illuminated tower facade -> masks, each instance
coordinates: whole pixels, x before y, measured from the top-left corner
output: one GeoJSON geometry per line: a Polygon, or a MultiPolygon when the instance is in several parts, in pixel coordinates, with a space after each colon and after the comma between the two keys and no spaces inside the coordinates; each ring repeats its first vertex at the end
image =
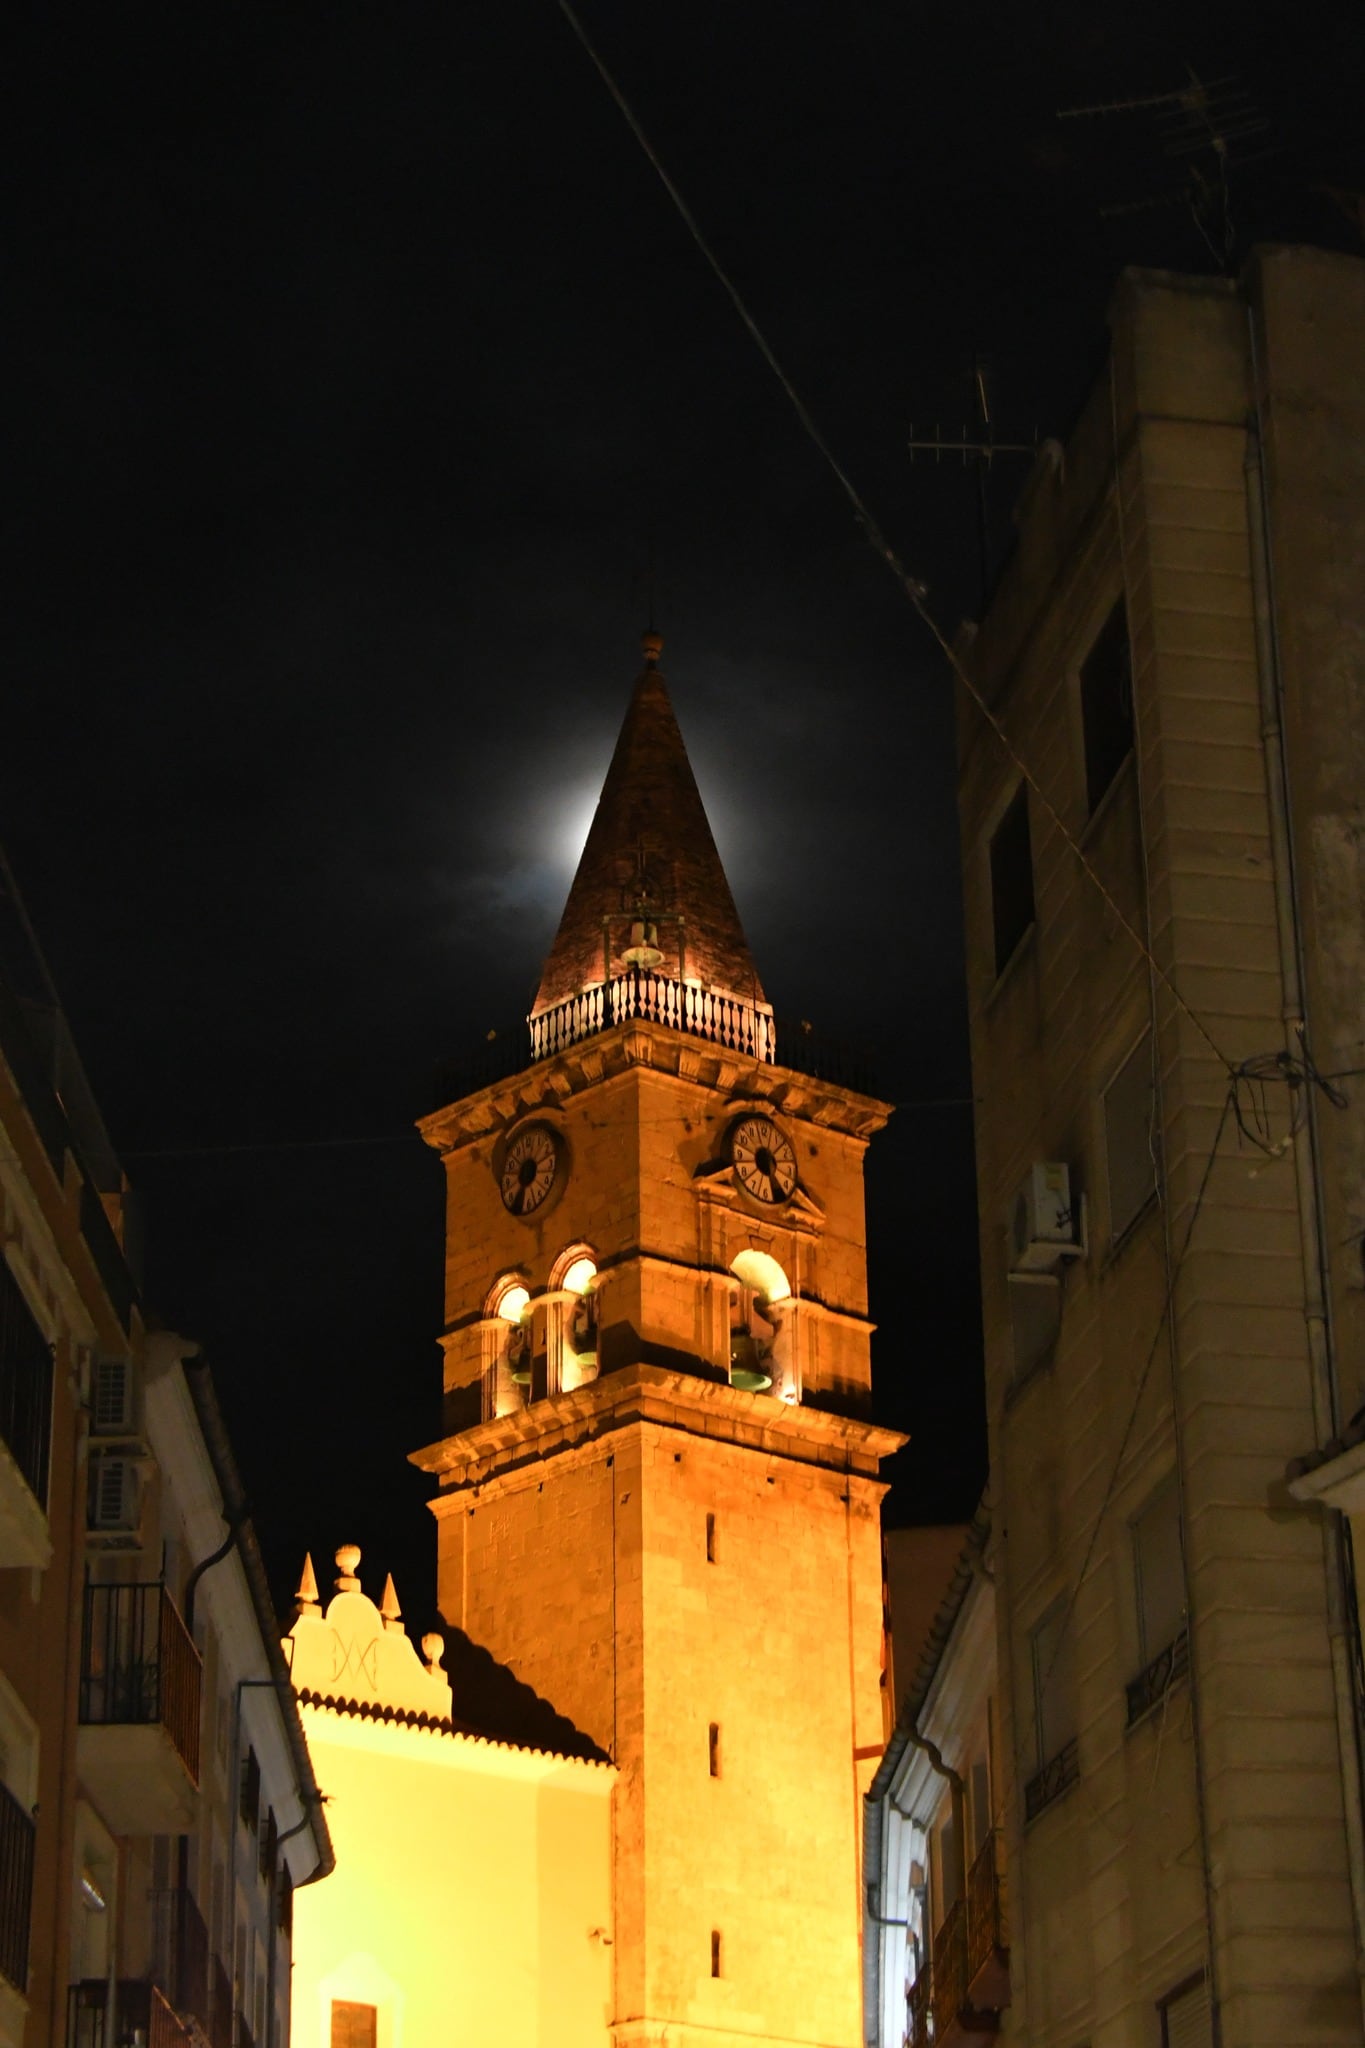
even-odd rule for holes
{"type": "Polygon", "coordinates": [[[447,1173],[445,1380],[447,1436],[415,1459],[436,1477],[441,1612],[574,1723],[615,1763],[613,1923],[582,1934],[612,1947],[612,2004],[603,2031],[619,2048],[726,2048],[727,2043],[849,2044],[861,2040],[859,1801],[884,1744],[878,1463],[903,1440],[871,1424],[862,1157],[889,1110],[821,1059],[807,1031],[779,1038],[740,924],[658,665],[660,642],[652,636],[522,1045],[422,1126],[447,1173]]]}

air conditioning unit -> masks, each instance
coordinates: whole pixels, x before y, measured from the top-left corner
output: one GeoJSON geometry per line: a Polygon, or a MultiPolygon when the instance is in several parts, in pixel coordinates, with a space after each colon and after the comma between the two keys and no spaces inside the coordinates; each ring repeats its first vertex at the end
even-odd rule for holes
{"type": "Polygon", "coordinates": [[[138,1460],[130,1457],[98,1456],[90,1460],[88,1486],[87,1527],[91,1537],[113,1542],[116,1547],[130,1547],[136,1543],[141,1517],[141,1478],[138,1460]]]}
{"type": "Polygon", "coordinates": [[[1010,1262],[1013,1273],[1053,1272],[1061,1260],[1082,1256],[1085,1248],[1084,1197],[1077,1208],[1072,1203],[1069,1168],[1063,1162],[1034,1162],[1016,1197],[1010,1217],[1010,1262]]]}
{"type": "Polygon", "coordinates": [[[137,1391],[135,1369],[130,1357],[102,1357],[96,1359],[92,1369],[90,1406],[92,1435],[103,1437],[129,1436],[137,1433],[136,1395],[137,1391]]]}

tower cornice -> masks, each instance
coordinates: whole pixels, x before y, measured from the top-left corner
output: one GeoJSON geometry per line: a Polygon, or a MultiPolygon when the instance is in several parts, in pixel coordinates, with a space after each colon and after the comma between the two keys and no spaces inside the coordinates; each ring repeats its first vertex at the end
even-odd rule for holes
{"type": "MultiPolygon", "coordinates": [[[[607,1374],[588,1384],[494,1418],[411,1453],[410,1462],[438,1479],[443,1495],[482,1485],[501,1475],[589,1445],[603,1437],[642,1422],[791,1461],[876,1481],[880,1462],[908,1443],[906,1434],[805,1403],[791,1406],[680,1370],[639,1364],[607,1374]]],[[[437,1515],[444,1511],[441,1497],[430,1504],[437,1515]]]]}
{"type": "Polygon", "coordinates": [[[884,1126],[894,1106],[874,1097],[649,1020],[633,1018],[579,1041],[513,1075],[476,1090],[419,1120],[418,1129],[426,1143],[443,1155],[490,1135],[525,1113],[555,1109],[588,1090],[641,1066],[712,1091],[729,1101],[765,1103],[789,1115],[865,1142],[884,1126]]]}

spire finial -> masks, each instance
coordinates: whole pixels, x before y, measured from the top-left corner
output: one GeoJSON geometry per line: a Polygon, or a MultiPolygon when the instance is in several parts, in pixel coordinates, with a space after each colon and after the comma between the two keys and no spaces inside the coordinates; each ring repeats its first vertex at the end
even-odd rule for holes
{"type": "Polygon", "coordinates": [[[359,1581],[356,1572],[361,1556],[360,1546],[345,1543],[335,1551],[335,1560],[339,1574],[335,1582],[336,1590],[340,1592],[353,1592],[359,1590],[359,1581]]]}
{"type": "Polygon", "coordinates": [[[311,1554],[306,1554],[296,1595],[296,1613],[299,1617],[318,1614],[320,1610],[319,1592],[311,1554]]]}
{"type": "Polygon", "coordinates": [[[380,1605],[380,1611],[386,1630],[394,1630],[401,1629],[401,1612],[391,1572],[386,1577],[380,1605]]]}
{"type": "Polygon", "coordinates": [[[433,1632],[422,1636],[421,1647],[425,1661],[425,1668],[430,1676],[437,1678],[444,1677],[442,1661],[445,1644],[442,1635],[433,1632]]]}
{"type": "Polygon", "coordinates": [[[656,668],[663,649],[663,641],[661,635],[651,627],[642,636],[642,651],[647,668],[656,668]]]}

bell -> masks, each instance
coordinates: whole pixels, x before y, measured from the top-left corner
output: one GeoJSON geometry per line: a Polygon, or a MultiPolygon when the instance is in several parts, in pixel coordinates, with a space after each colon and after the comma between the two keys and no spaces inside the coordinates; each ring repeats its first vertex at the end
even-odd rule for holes
{"type": "Polygon", "coordinates": [[[771,1374],[766,1370],[765,1362],[751,1334],[741,1331],[732,1338],[730,1374],[730,1384],[741,1391],[760,1392],[768,1390],[772,1384],[771,1374]]]}
{"type": "Polygon", "coordinates": [[[530,1334],[525,1328],[517,1328],[512,1332],[508,1342],[507,1353],[508,1376],[513,1383],[519,1386],[530,1386],[532,1378],[532,1368],[530,1334]]]}
{"type": "Polygon", "coordinates": [[[622,957],[625,964],[639,971],[652,971],[662,964],[664,956],[657,944],[657,927],[651,922],[637,920],[632,925],[630,946],[625,950],[622,957]]]}

